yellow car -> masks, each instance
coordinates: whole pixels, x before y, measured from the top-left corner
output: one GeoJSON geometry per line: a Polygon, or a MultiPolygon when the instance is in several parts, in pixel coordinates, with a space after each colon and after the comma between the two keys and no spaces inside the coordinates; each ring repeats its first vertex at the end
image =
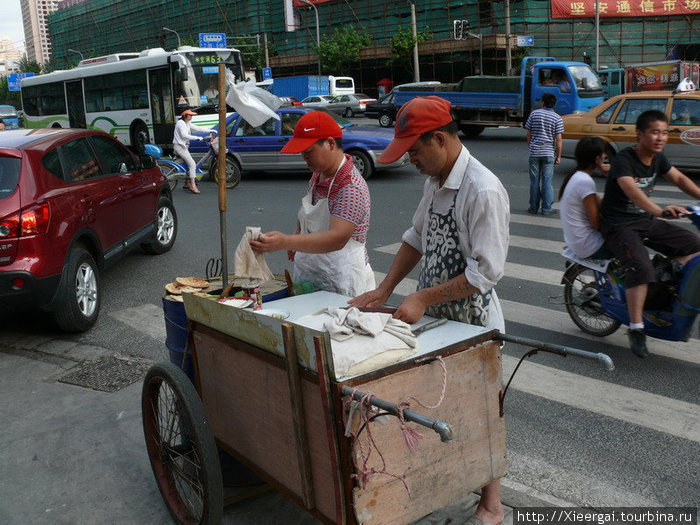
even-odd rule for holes
{"type": "Polygon", "coordinates": [[[700,91],[674,93],[670,91],[650,91],[629,93],[614,96],[586,113],[562,116],[564,123],[563,146],[562,157],[573,159],[575,147],[579,139],[588,136],[601,136],[608,144],[608,155],[610,159],[619,151],[636,143],[636,119],[643,112],[651,109],[663,111],[669,118],[669,127],[668,142],[664,152],[674,166],[683,169],[700,169],[700,95],[700,91]]]}

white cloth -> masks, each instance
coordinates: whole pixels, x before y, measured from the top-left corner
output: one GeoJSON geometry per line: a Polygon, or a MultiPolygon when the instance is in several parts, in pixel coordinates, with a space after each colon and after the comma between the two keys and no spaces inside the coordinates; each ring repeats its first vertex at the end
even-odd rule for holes
{"type": "Polygon", "coordinates": [[[271,118],[279,120],[279,115],[275,112],[281,105],[281,100],[267,91],[256,86],[254,82],[240,82],[236,84],[234,75],[228,70],[226,70],[226,77],[228,89],[226,97],[226,102],[230,106],[246,121],[253,127],[260,126],[271,118]]]}
{"type": "MultiPolygon", "coordinates": [[[[344,247],[338,250],[327,253],[310,253],[296,252],[294,259],[294,280],[307,280],[312,282],[315,289],[328,291],[353,297],[374,289],[375,285],[374,274],[370,266],[366,261],[364,244],[350,238],[344,247]]],[[[329,230],[331,214],[328,205],[328,199],[319,199],[316,204],[312,204],[312,189],[303,198],[298,214],[298,219],[302,234],[329,230]]],[[[331,194],[332,182],[327,193],[331,194]]]]}
{"type": "Polygon", "coordinates": [[[425,182],[423,196],[413,217],[412,226],[404,234],[402,240],[421,253],[425,253],[431,204],[435,212],[444,213],[455,203],[455,211],[459,234],[460,247],[467,263],[465,275],[469,283],[478,288],[482,294],[492,290],[492,299],[489,311],[487,328],[505,329],[503,314],[494,287],[504,274],[509,240],[509,199],[506,191],[496,176],[471,155],[464,146],[443,186],[439,189],[439,178],[429,177],[425,182]]]}
{"type": "Polygon", "coordinates": [[[582,258],[587,258],[603,246],[604,241],[600,232],[594,229],[591,224],[583,203],[583,199],[596,193],[596,184],[590,175],[582,171],[576,171],[569,180],[560,201],[560,215],[565,242],[573,251],[577,255],[582,258]]]}
{"type": "Polygon", "coordinates": [[[189,148],[189,142],[193,140],[205,140],[207,138],[191,134],[194,132],[200,132],[211,133],[212,129],[198,126],[190,122],[181,119],[176,122],[173,141],[173,146],[181,146],[185,148],[189,148]]]}
{"type": "Polygon", "coordinates": [[[331,337],[331,346],[334,371],[336,379],[349,376],[354,376],[380,369],[405,359],[416,352],[418,345],[416,337],[411,332],[410,326],[402,321],[392,318],[390,314],[367,312],[361,312],[356,308],[343,309],[336,307],[330,307],[319,312],[305,316],[294,322],[321,331],[327,331],[331,337]]]}
{"type": "Polygon", "coordinates": [[[250,246],[249,241],[257,239],[261,233],[261,228],[248,226],[237,247],[234,258],[234,274],[239,277],[248,277],[252,279],[265,280],[269,280],[273,279],[273,274],[271,273],[262,253],[254,252],[250,246]]]}

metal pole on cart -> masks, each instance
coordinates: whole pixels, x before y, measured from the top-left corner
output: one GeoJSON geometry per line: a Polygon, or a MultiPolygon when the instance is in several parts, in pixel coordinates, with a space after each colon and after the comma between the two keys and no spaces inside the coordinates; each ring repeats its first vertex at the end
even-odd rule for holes
{"type": "Polygon", "coordinates": [[[225,290],[228,285],[227,250],[227,235],[226,222],[227,200],[226,177],[226,90],[225,65],[222,62],[218,66],[218,110],[219,114],[218,141],[217,175],[218,183],[218,204],[220,216],[221,257],[222,265],[222,289],[225,290]]]}

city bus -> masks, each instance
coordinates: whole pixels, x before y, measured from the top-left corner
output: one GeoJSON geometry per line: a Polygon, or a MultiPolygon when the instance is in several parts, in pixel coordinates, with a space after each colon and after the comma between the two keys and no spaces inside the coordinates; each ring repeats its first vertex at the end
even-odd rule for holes
{"type": "Polygon", "coordinates": [[[139,53],[120,53],[82,60],[75,68],[22,79],[21,91],[26,128],[64,127],[101,129],[137,151],[141,151],[144,144],[150,142],[167,148],[172,144],[175,122],[184,109],[192,109],[198,113],[194,120],[197,125],[209,127],[219,123],[216,108],[218,101],[218,66],[221,62],[231,71],[237,81],[245,80],[241,52],[236,49],[201,48],[182,46],[172,52],[159,48],[145,50],[139,53]]]}

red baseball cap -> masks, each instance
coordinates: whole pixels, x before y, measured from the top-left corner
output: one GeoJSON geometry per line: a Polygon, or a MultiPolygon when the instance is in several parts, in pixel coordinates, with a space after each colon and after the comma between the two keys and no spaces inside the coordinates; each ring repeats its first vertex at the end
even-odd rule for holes
{"type": "Polygon", "coordinates": [[[453,119],[450,112],[451,102],[436,96],[415,97],[402,106],[396,116],[394,139],[376,161],[383,164],[393,163],[409,150],[421,135],[427,132],[435,130],[450,123],[453,119]]]}
{"type": "Polygon", "coordinates": [[[322,111],[313,111],[306,114],[299,119],[294,129],[293,136],[281,150],[281,153],[286,153],[293,154],[303,152],[319,140],[329,138],[342,138],[342,130],[335,120],[327,113],[322,111]]]}
{"type": "Polygon", "coordinates": [[[189,115],[197,115],[197,113],[190,109],[186,109],[180,114],[182,118],[183,117],[189,115]]]}

